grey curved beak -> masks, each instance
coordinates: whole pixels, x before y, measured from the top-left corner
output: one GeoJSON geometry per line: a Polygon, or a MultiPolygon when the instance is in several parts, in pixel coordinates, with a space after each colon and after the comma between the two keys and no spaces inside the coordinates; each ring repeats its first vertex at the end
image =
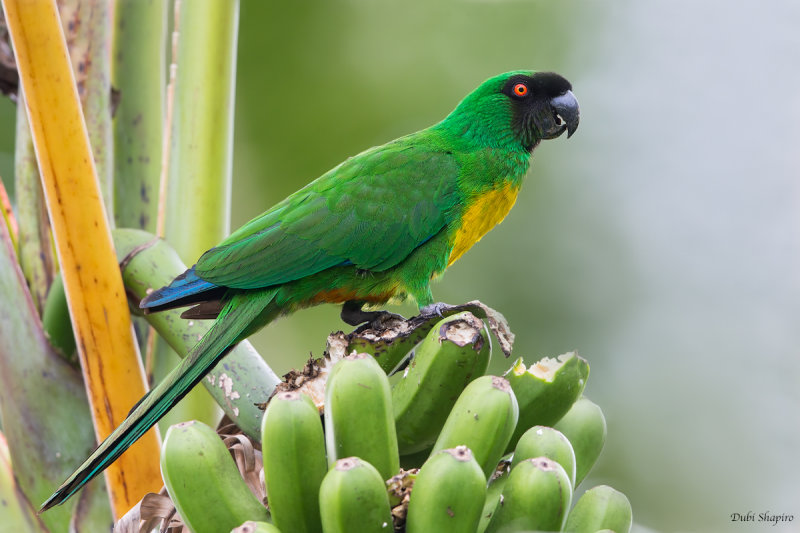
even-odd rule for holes
{"type": "Polygon", "coordinates": [[[566,127],[569,139],[578,127],[580,114],[578,101],[570,89],[563,94],[551,99],[550,104],[554,111],[563,122],[566,127]]]}

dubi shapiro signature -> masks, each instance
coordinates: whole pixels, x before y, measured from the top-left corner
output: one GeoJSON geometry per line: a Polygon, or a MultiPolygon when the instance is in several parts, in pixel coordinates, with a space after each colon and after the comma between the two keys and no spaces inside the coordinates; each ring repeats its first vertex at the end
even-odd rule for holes
{"type": "Polygon", "coordinates": [[[746,513],[739,513],[735,512],[730,515],[731,522],[766,522],[770,523],[774,526],[780,523],[791,523],[794,519],[794,515],[785,513],[773,513],[768,511],[759,513],[757,514],[751,510],[746,513]]]}

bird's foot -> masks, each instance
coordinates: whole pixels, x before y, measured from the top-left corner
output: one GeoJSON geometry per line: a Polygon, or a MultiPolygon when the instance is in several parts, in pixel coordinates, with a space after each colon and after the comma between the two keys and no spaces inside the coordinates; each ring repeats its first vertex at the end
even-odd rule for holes
{"type": "Polygon", "coordinates": [[[403,321],[406,319],[400,315],[386,311],[363,311],[361,302],[347,302],[342,306],[341,319],[347,324],[353,326],[363,325],[359,330],[368,328],[373,329],[385,329],[391,323],[397,321],[403,321]]]}
{"type": "Polygon", "coordinates": [[[441,302],[436,302],[420,308],[420,317],[443,317],[445,312],[459,306],[455,306],[441,302]]]}

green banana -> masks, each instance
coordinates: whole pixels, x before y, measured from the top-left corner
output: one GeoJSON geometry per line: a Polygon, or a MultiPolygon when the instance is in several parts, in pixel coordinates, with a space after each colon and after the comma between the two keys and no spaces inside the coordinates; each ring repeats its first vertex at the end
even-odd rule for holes
{"type": "Polygon", "coordinates": [[[526,430],[535,425],[552,426],[567,412],[583,391],[589,372],[588,363],[573,351],[554,358],[544,358],[527,368],[522,359],[518,359],[512,368],[504,374],[513,389],[519,404],[520,416],[518,425],[505,452],[511,452],[521,436],[526,430]]]}
{"type": "Polygon", "coordinates": [[[540,457],[525,460],[513,467],[503,490],[501,500],[487,528],[485,533],[496,533],[502,531],[561,531],[572,499],[572,485],[564,469],[556,462],[545,457],[540,457]]]}
{"type": "Polygon", "coordinates": [[[75,363],[76,357],[76,342],[69,313],[64,286],[60,273],[54,276],[46,298],[42,314],[42,327],[50,343],[62,357],[75,363]]]}
{"type": "Polygon", "coordinates": [[[512,468],[524,460],[537,457],[546,457],[559,463],[565,470],[571,482],[574,490],[576,475],[576,462],[575,453],[569,440],[558,430],[543,426],[534,426],[524,433],[518,442],[513,457],[512,468]]]}
{"type": "Polygon", "coordinates": [[[486,529],[500,501],[502,493],[511,471],[510,462],[503,460],[499,464],[497,469],[488,482],[486,497],[479,525],[477,531],[479,533],[483,533],[486,529]]]}
{"type": "Polygon", "coordinates": [[[486,375],[471,382],[460,395],[449,415],[431,453],[461,445],[467,445],[474,455],[475,459],[487,477],[493,473],[514,431],[519,415],[517,401],[508,381],[501,377],[486,375]]]}
{"type": "Polygon", "coordinates": [[[325,441],[319,411],[309,397],[297,391],[277,393],[268,404],[262,423],[262,455],[264,466],[264,475],[270,512],[276,525],[284,530],[302,533],[322,531],[318,498],[319,489],[327,470],[327,462],[325,452],[325,441]]]}
{"type": "Polygon", "coordinates": [[[388,479],[399,471],[399,457],[396,430],[392,413],[391,394],[388,377],[371,355],[364,354],[354,354],[335,363],[326,382],[324,415],[329,466],[340,458],[356,456],[373,465],[384,479],[388,479]]]}
{"type": "Polygon", "coordinates": [[[351,457],[338,460],[324,478],[319,493],[319,501],[324,533],[391,533],[394,529],[387,488],[381,475],[373,466],[357,457],[351,457]]]}
{"type": "Polygon", "coordinates": [[[608,529],[618,533],[628,533],[632,526],[632,510],[628,498],[622,493],[606,485],[599,485],[585,492],[578,500],[567,518],[563,531],[573,533],[594,533],[599,530],[608,529]]]}
{"type": "Polygon", "coordinates": [[[433,445],[451,409],[465,386],[471,381],[485,373],[490,358],[491,344],[488,331],[482,322],[471,313],[464,312],[454,316],[446,318],[437,323],[415,351],[415,357],[401,379],[392,387],[392,401],[400,454],[405,455],[428,449],[433,445]]]}
{"type": "Polygon", "coordinates": [[[263,522],[247,521],[240,526],[232,530],[231,533],[281,533],[279,529],[271,523],[263,522]]]}
{"type": "Polygon", "coordinates": [[[576,477],[575,486],[579,485],[588,474],[601,453],[605,440],[607,431],[606,422],[601,409],[589,399],[582,397],[572,407],[553,427],[563,433],[572,445],[576,460],[576,477]]]}
{"type": "Polygon", "coordinates": [[[162,446],[161,465],[162,476],[171,499],[187,526],[195,533],[230,531],[247,520],[268,520],[268,511],[251,492],[243,480],[227,448],[214,430],[205,424],[195,421],[179,423],[169,428],[162,446]]]}
{"type": "Polygon", "coordinates": [[[481,513],[486,496],[486,478],[470,450],[465,445],[450,449],[446,449],[432,455],[420,470],[411,492],[406,523],[406,533],[453,533],[474,532],[479,524],[481,513]]]}

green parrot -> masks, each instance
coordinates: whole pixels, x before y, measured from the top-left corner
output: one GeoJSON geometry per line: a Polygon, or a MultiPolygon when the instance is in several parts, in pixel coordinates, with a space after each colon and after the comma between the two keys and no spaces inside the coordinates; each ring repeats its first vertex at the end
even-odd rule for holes
{"type": "Polygon", "coordinates": [[[139,305],[148,312],[193,305],[181,315],[187,318],[215,318],[215,323],[179,365],[141,400],[128,416],[42,506],[42,511],[64,502],[117,458],[176,404],[233,346],[278,317],[321,303],[343,304],[342,319],[353,326],[376,318],[380,312],[363,309],[413,297],[423,314],[437,313],[442,304],[434,304],[430,284],[509,213],[530,165],[532,151],[543,140],[574,133],[579,123],[579,106],[567,80],[552,72],[512,71],[488,79],[466,97],[444,120],[430,127],[353,156],[243,226],[200,257],[196,264],[168,285],[151,293],[139,305]]]}

